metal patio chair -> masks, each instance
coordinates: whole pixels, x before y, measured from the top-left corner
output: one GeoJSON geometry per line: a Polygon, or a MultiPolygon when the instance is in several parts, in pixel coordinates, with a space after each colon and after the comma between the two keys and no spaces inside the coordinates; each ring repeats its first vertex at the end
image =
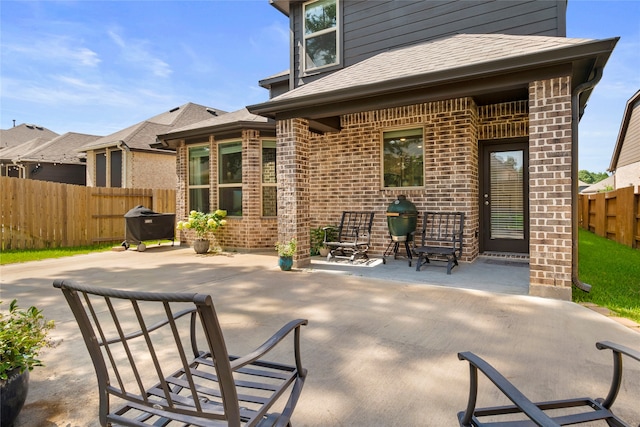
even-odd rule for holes
{"type": "Polygon", "coordinates": [[[352,262],[358,256],[368,259],[367,252],[370,246],[371,232],[373,222],[374,212],[366,212],[344,211],[341,218],[341,224],[337,227],[324,227],[324,237],[323,244],[330,249],[327,259],[328,261],[334,258],[345,258],[352,262]],[[336,230],[337,241],[330,241],[327,237],[334,233],[329,233],[329,229],[336,230]]]}
{"type": "Polygon", "coordinates": [[[64,280],[55,280],[54,287],[61,289],[76,319],[95,368],[99,390],[99,421],[102,426],[116,425],[135,426],[288,426],[305,381],[306,371],[302,366],[300,355],[300,328],[308,322],[300,319],[289,322],[254,351],[241,357],[229,356],[211,297],[203,294],[137,292],[91,287],[64,280]],[[289,355],[279,348],[277,352],[278,358],[290,357],[292,365],[263,359],[265,355],[276,347],[291,331],[295,334],[287,340],[294,343],[289,355]]]}
{"type": "Polygon", "coordinates": [[[463,427],[492,427],[505,426],[514,427],[535,426],[554,427],[604,421],[607,425],[617,427],[631,427],[613,413],[611,408],[616,398],[621,385],[622,375],[622,363],[623,355],[640,362],[640,352],[624,346],[606,341],[595,343],[598,350],[611,349],[613,354],[613,376],[607,397],[594,399],[585,397],[561,400],[533,403],[521,392],[492,366],[481,358],[470,352],[463,352],[458,354],[458,359],[469,361],[470,371],[470,391],[466,411],[458,413],[459,424],[463,427]],[[510,405],[485,408],[476,408],[478,385],[478,369],[514,404],[510,405]],[[522,415],[518,420],[500,418],[514,414],[522,415]],[[568,409],[566,413],[558,410],[568,409]]]}

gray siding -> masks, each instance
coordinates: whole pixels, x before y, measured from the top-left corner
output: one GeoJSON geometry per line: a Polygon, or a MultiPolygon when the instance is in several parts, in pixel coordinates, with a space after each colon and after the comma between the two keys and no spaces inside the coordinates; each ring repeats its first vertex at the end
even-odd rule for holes
{"type": "Polygon", "coordinates": [[[618,168],[626,166],[635,163],[640,162],[640,102],[637,102],[630,113],[630,118],[628,126],[621,149],[617,165],[618,168]]]}
{"type": "Polygon", "coordinates": [[[496,33],[520,35],[566,36],[566,1],[530,0],[488,1],[450,0],[446,1],[404,0],[355,1],[351,0],[341,0],[341,23],[340,36],[342,43],[342,62],[339,66],[314,75],[304,76],[300,57],[302,42],[302,3],[292,4],[290,16],[294,33],[293,59],[294,81],[295,86],[315,79],[331,71],[354,64],[381,52],[397,47],[418,43],[445,36],[460,33],[489,34],[496,33]]]}

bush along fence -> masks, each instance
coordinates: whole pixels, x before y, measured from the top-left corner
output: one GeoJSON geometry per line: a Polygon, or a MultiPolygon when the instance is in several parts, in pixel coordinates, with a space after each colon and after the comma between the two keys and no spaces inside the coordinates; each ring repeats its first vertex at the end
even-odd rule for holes
{"type": "Polygon", "coordinates": [[[16,178],[0,177],[0,231],[2,250],[15,249],[31,249],[82,246],[110,242],[123,242],[125,235],[125,223],[124,214],[139,204],[160,213],[175,213],[175,189],[136,189],[89,187],[16,178]]]}
{"type": "Polygon", "coordinates": [[[613,191],[587,195],[579,195],[579,226],[598,235],[636,249],[640,249],[640,194],[634,192],[634,187],[628,187],[613,191]]]}

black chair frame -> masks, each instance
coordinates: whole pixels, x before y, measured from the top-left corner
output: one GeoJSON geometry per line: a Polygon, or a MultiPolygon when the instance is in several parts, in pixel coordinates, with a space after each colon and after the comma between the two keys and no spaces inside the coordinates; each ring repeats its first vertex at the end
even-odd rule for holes
{"type": "Polygon", "coordinates": [[[358,257],[368,259],[368,251],[370,244],[372,224],[373,224],[374,212],[343,211],[339,227],[323,227],[324,235],[323,244],[331,250],[327,256],[328,261],[334,258],[341,258],[348,259],[351,263],[358,257]],[[327,238],[333,234],[337,235],[337,241],[331,241],[327,238]],[[330,233],[329,230],[335,230],[335,233],[330,233]]]}
{"type": "Polygon", "coordinates": [[[164,293],[138,292],[87,286],[64,280],[55,280],[54,287],[61,289],[77,321],[96,372],[99,392],[99,421],[102,426],[118,425],[133,426],[288,426],[305,381],[306,371],[302,366],[300,351],[300,328],[308,322],[302,319],[291,321],[253,351],[241,357],[229,356],[211,296],[194,293],[164,293]],[[292,365],[263,359],[263,358],[293,331],[292,365]]]}
{"type": "Polygon", "coordinates": [[[533,403],[509,381],[492,366],[481,358],[470,352],[462,352],[458,354],[458,359],[469,361],[470,373],[470,391],[466,410],[458,413],[459,424],[463,427],[494,427],[503,426],[516,427],[533,426],[554,427],[586,423],[602,420],[612,427],[631,427],[612,412],[612,407],[620,389],[622,378],[622,365],[623,355],[640,362],[640,352],[624,346],[607,341],[595,343],[598,350],[607,349],[611,350],[613,355],[613,376],[607,397],[594,399],[585,397],[561,400],[533,403]],[[502,406],[483,408],[476,408],[478,385],[478,369],[514,404],[502,406]],[[519,420],[500,421],[498,417],[511,414],[520,414],[527,419],[519,420]],[[573,408],[571,412],[566,414],[556,412],[556,416],[544,411],[573,408]],[[489,421],[483,421],[486,417],[490,417],[489,421]]]}

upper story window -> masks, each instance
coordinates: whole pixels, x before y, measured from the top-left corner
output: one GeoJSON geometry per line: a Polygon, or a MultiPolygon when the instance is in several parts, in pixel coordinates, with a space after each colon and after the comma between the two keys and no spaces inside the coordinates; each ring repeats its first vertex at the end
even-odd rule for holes
{"type": "Polygon", "coordinates": [[[194,210],[207,213],[210,212],[210,204],[209,200],[210,192],[209,172],[210,152],[209,146],[190,146],[188,149],[188,177],[189,211],[194,210]]]}
{"type": "Polygon", "coordinates": [[[339,22],[338,17],[338,0],[318,0],[305,3],[303,8],[304,20],[304,70],[308,71],[323,67],[339,64],[338,35],[339,22]]]}
{"type": "Polygon", "coordinates": [[[424,163],[423,130],[421,127],[416,129],[408,129],[383,132],[383,169],[384,173],[383,182],[383,187],[387,188],[400,187],[424,187],[424,163]]]}
{"type": "Polygon", "coordinates": [[[228,216],[242,216],[242,141],[219,143],[218,169],[219,175],[218,187],[219,203],[219,209],[226,210],[228,216]]]}

